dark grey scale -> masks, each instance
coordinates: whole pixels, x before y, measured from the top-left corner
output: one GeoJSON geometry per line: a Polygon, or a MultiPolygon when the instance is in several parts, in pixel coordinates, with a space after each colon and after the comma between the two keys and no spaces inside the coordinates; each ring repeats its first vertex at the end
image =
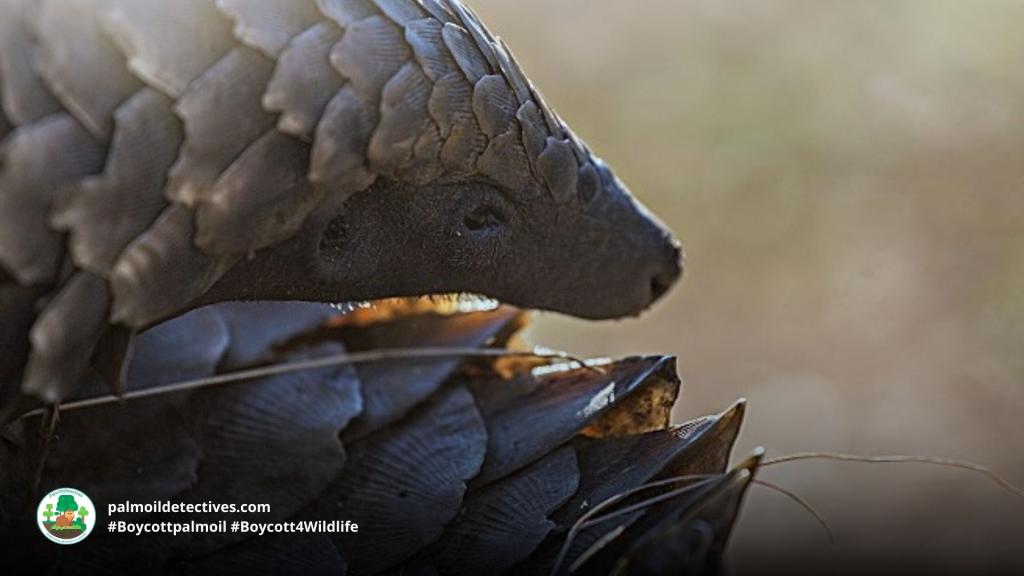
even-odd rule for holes
{"type": "Polygon", "coordinates": [[[233,262],[230,258],[217,257],[201,252],[193,243],[195,220],[193,211],[175,203],[164,211],[154,225],[123,251],[112,271],[110,281],[114,299],[110,318],[113,323],[123,324],[137,331],[177,314],[212,287],[233,262]]]}
{"type": "Polygon", "coordinates": [[[111,302],[108,284],[105,279],[88,271],[78,271],[62,286],[56,296],[41,313],[30,331],[32,350],[26,369],[22,386],[24,391],[50,403],[55,403],[70,395],[89,366],[97,343],[107,328],[107,323],[111,302]]]}
{"type": "Polygon", "coordinates": [[[328,186],[339,195],[348,196],[371,185],[376,179],[376,175],[369,169],[365,153],[380,117],[378,109],[358,94],[352,84],[346,84],[328,103],[317,129],[310,170],[310,179],[317,186],[328,186]]]}
{"type": "Polygon", "coordinates": [[[629,358],[605,367],[603,372],[577,369],[536,376],[522,376],[499,386],[484,379],[473,381],[471,387],[487,426],[489,442],[486,460],[480,474],[474,480],[473,486],[479,487],[503,477],[524,466],[572,438],[582,429],[612,408],[614,399],[618,401],[647,387],[649,377],[674,364],[674,359],[666,357],[629,358]]]}
{"type": "MultiPolygon", "coordinates": [[[[495,38],[494,42],[501,47],[494,52],[498,60],[500,70],[510,84],[515,94],[520,105],[531,102],[534,96],[535,88],[526,76],[511,50],[503,39],[495,38]]],[[[579,162],[585,162],[587,158],[581,158],[579,162]]]]}
{"type": "MultiPolygon", "coordinates": [[[[28,23],[38,15],[38,6],[23,2],[14,2],[0,27],[0,74],[4,74],[0,125],[7,131],[17,124],[21,128],[0,142],[0,250],[3,299],[0,310],[4,356],[0,370],[0,420],[5,422],[33,404],[19,395],[23,380],[27,382],[25,368],[30,356],[37,361],[42,357],[31,352],[30,335],[40,307],[55,296],[50,289],[68,276],[60,235],[40,225],[61,191],[78,176],[93,172],[102,161],[103,151],[70,116],[59,114],[60,107],[33,67],[24,67],[36,48],[28,31],[28,23]],[[48,154],[62,155],[56,166],[50,166],[48,154]]],[[[80,360],[90,352],[74,349],[76,342],[59,342],[66,336],[79,339],[94,329],[90,326],[65,334],[56,329],[52,314],[49,328],[40,328],[35,334],[43,335],[56,362],[66,360],[73,365],[88,364],[80,360]]],[[[84,297],[85,305],[95,303],[101,308],[90,311],[64,310],[70,314],[94,323],[95,314],[102,313],[103,297],[84,297]]],[[[38,379],[34,385],[48,389],[49,393],[71,389],[67,382],[39,384],[38,379]]],[[[33,370],[52,378],[67,371],[60,366],[33,370]]]]}
{"type": "Polygon", "coordinates": [[[489,144],[478,160],[477,167],[481,174],[489,177],[496,182],[508,182],[517,189],[528,188],[531,178],[530,165],[526,151],[522,144],[522,132],[517,120],[516,114],[520,104],[505,78],[499,75],[487,75],[476,84],[474,95],[474,112],[483,131],[489,138],[489,144]]]}
{"type": "Polygon", "coordinates": [[[476,174],[478,159],[488,145],[487,137],[480,128],[472,109],[471,101],[473,85],[460,72],[449,72],[435,86],[429,105],[430,114],[437,119],[444,142],[441,153],[441,162],[456,174],[476,174]]]}
{"type": "MultiPolygon", "coordinates": [[[[580,487],[573,497],[550,516],[557,527],[529,560],[518,566],[513,572],[517,574],[549,573],[572,527],[580,518],[597,504],[650,482],[687,475],[722,474],[729,464],[729,454],[716,449],[719,444],[733,446],[743,420],[743,407],[739,405],[721,415],[705,417],[673,428],[638,435],[610,438],[577,438],[571,443],[576,450],[580,472],[580,487]],[[706,451],[708,446],[716,446],[710,458],[706,451]]],[[[607,535],[636,521],[643,514],[635,513],[614,521],[581,530],[574,538],[568,550],[567,562],[572,563],[607,535]]],[[[667,492],[680,484],[646,491],[640,496],[628,499],[626,504],[667,492]]]]}
{"type": "Polygon", "coordinates": [[[35,65],[32,25],[38,13],[39,3],[34,0],[8,0],[4,6],[5,10],[4,17],[0,19],[0,76],[3,80],[0,95],[0,102],[7,120],[14,126],[26,125],[60,111],[60,105],[38,75],[35,65]]]}
{"type": "Polygon", "coordinates": [[[530,164],[526,152],[521,143],[521,133],[518,126],[510,126],[507,131],[490,140],[489,144],[477,161],[477,168],[481,175],[485,176],[496,182],[510,182],[514,185],[521,188],[527,188],[531,178],[530,164]]]}
{"type": "Polygon", "coordinates": [[[500,66],[495,53],[495,47],[492,36],[485,29],[473,12],[461,2],[454,0],[443,0],[444,4],[458,19],[459,24],[467,31],[476,45],[479,52],[487,62],[491,71],[498,71],[500,66]]]}
{"type": "Polygon", "coordinates": [[[228,347],[233,343],[227,322],[219,307],[206,307],[175,318],[139,335],[117,328],[110,328],[97,345],[92,372],[86,375],[74,393],[68,399],[72,401],[102,396],[110,393],[112,385],[115,393],[136,392],[212,375],[228,355],[228,347]]]}
{"type": "MultiPolygon", "coordinates": [[[[220,306],[200,308],[165,323],[138,336],[134,341],[126,374],[125,391],[148,389],[212,375],[226,360],[236,347],[247,349],[246,335],[240,338],[231,329],[231,323],[220,306]],[[239,347],[238,339],[243,341],[239,347]]],[[[98,387],[95,392],[99,395],[107,393],[106,388],[98,387]]]]}
{"type": "Polygon", "coordinates": [[[410,21],[405,27],[405,39],[412,50],[418,63],[431,82],[437,84],[447,73],[458,69],[454,59],[445,47],[443,36],[444,23],[433,17],[410,21]]]}
{"type": "Polygon", "coordinates": [[[99,9],[103,0],[66,0],[41,2],[35,25],[39,46],[35,53],[35,63],[40,75],[63,106],[98,140],[105,142],[109,140],[113,131],[114,111],[143,85],[128,71],[115,44],[101,29],[99,9]]]}
{"type": "Polygon", "coordinates": [[[241,43],[261,51],[269,57],[277,58],[298,35],[321,21],[322,17],[316,6],[315,0],[291,0],[284,2],[280,0],[220,0],[216,6],[234,22],[234,35],[241,43]]]}
{"type": "MultiPolygon", "coordinates": [[[[364,403],[363,413],[343,432],[342,438],[347,442],[358,440],[397,423],[416,407],[440,389],[462,362],[460,358],[438,358],[389,363],[372,363],[356,366],[361,378],[364,403]]],[[[414,317],[363,327],[340,328],[333,333],[353,352],[410,347],[466,347],[473,348],[485,346],[513,325],[520,313],[508,308],[503,308],[495,311],[449,316],[414,317]]]]}
{"type": "Polygon", "coordinates": [[[162,2],[131,0],[107,0],[102,10],[102,21],[105,29],[125,56],[127,68],[145,83],[176,99],[181,97],[192,82],[222,58],[236,43],[231,33],[231,21],[209,0],[177,0],[173,2],[162,2]]]}
{"type": "Polygon", "coordinates": [[[474,112],[483,131],[491,140],[502,134],[512,125],[519,104],[503,76],[491,74],[483,77],[475,85],[473,103],[474,112]]]}
{"type": "Polygon", "coordinates": [[[4,141],[0,153],[0,257],[0,264],[22,285],[45,285],[56,281],[64,250],[64,237],[50,226],[50,212],[61,191],[79,178],[97,173],[102,169],[105,150],[73,117],[63,113],[50,116],[20,128],[4,141]]]}
{"type": "Polygon", "coordinates": [[[441,23],[427,13],[419,3],[407,0],[393,2],[377,2],[378,6],[393,21],[404,29],[404,41],[414,55],[385,87],[381,101],[382,119],[368,150],[370,161],[383,167],[382,173],[414,183],[426,184],[440,177],[445,171],[440,159],[443,139],[439,122],[430,112],[429,105],[435,83],[446,73],[455,67],[454,62],[442,51],[441,23]]]}
{"type": "Polygon", "coordinates": [[[516,114],[522,130],[522,143],[531,161],[531,166],[534,172],[539,174],[539,167],[537,163],[547,144],[547,132],[544,128],[544,122],[542,114],[534,102],[526,102],[518,109],[516,114]]]}
{"type": "Polygon", "coordinates": [[[535,463],[498,482],[467,496],[462,512],[446,529],[443,537],[425,552],[426,563],[436,566],[439,573],[454,576],[467,576],[505,573],[530,555],[556,525],[547,517],[576,492],[580,478],[574,449],[566,446],[551,453],[535,463]]]}
{"type": "Polygon", "coordinates": [[[537,169],[547,184],[549,190],[555,199],[559,202],[565,203],[570,201],[576,196],[577,188],[577,169],[575,165],[575,156],[569,143],[566,141],[548,137],[544,151],[537,158],[537,169]]]}
{"type": "Polygon", "coordinates": [[[403,27],[407,26],[410,22],[424,18],[427,14],[421,4],[415,0],[373,0],[378,9],[398,25],[403,27]]]}
{"type": "Polygon", "coordinates": [[[473,398],[463,387],[453,387],[440,392],[400,426],[394,426],[349,446],[349,461],[343,473],[321,496],[310,510],[309,517],[340,516],[360,524],[359,533],[331,535],[349,567],[349,574],[374,574],[398,565],[441,536],[445,527],[458,513],[463,503],[467,482],[479,471],[486,449],[487,435],[482,421],[474,406],[473,398]]]}
{"type": "Polygon", "coordinates": [[[176,108],[184,123],[186,136],[177,163],[170,169],[167,195],[170,200],[189,206],[207,200],[218,178],[252,144],[275,125],[275,116],[262,109],[262,95],[273,73],[274,63],[264,55],[250,48],[238,47],[231,51],[192,83],[178,102],[176,108]]]}
{"type": "Polygon", "coordinates": [[[371,0],[317,0],[318,7],[325,16],[345,28],[347,28],[356,23],[369,17],[381,14],[371,0]]]}
{"type": "Polygon", "coordinates": [[[224,324],[230,341],[218,366],[223,372],[272,361],[276,349],[285,347],[302,335],[316,330],[341,313],[332,306],[293,302],[231,302],[201,308],[197,312],[207,311],[216,315],[224,324]]]}
{"type": "Polygon", "coordinates": [[[455,21],[456,17],[452,11],[448,8],[443,0],[420,0],[419,4],[435,19],[442,24],[455,21]]]}
{"type": "Polygon", "coordinates": [[[429,167],[443,167],[447,170],[452,170],[452,165],[444,161],[442,154],[448,138],[452,135],[451,118],[438,108],[440,98],[444,98],[443,94],[439,95],[438,87],[445,76],[458,70],[458,66],[445,46],[443,38],[443,24],[451,18],[445,19],[430,17],[411,21],[407,24],[405,37],[420,67],[430,82],[430,93],[427,103],[426,114],[431,120],[417,140],[414,152],[415,159],[414,167],[406,172],[414,179],[437,178],[441,173],[431,173],[429,167]]]}
{"type": "Polygon", "coordinates": [[[298,35],[289,43],[280,56],[272,79],[263,98],[263,105],[267,110],[280,113],[277,126],[280,131],[307,141],[312,141],[317,126],[328,103],[345,83],[345,79],[330,66],[329,55],[332,47],[341,39],[343,31],[331,22],[321,22],[298,35]]]}
{"type": "Polygon", "coordinates": [[[692,466],[690,470],[675,469],[674,465],[691,466],[690,456],[699,442],[711,437],[723,437],[732,441],[743,418],[706,417],[675,427],[639,435],[616,438],[581,438],[572,443],[576,447],[583,478],[578,492],[552,516],[562,530],[567,530],[596,502],[602,502],[613,496],[659,478],[688,474],[715,473],[723,471],[728,463],[728,458],[721,459],[704,468],[692,466]]]}
{"type": "Polygon", "coordinates": [[[169,204],[163,195],[168,170],[175,160],[183,137],[180,121],[174,114],[171,100],[157,91],[148,88],[139,91],[118,108],[113,117],[115,128],[103,172],[80,180],[67,188],[52,211],[51,222],[56,229],[68,232],[68,247],[76,265],[102,275],[109,275],[119,256],[130,243],[147,230],[169,204]]]}
{"type": "Polygon", "coordinates": [[[488,62],[477,46],[467,30],[454,23],[446,23],[442,31],[442,38],[448,50],[470,84],[475,85],[485,76],[491,74],[493,70],[488,62]]]}
{"type": "MultiPolygon", "coordinates": [[[[338,435],[362,409],[359,379],[351,365],[279,375],[263,379],[246,386],[206,390],[193,396],[185,410],[202,453],[196,483],[176,497],[182,501],[199,503],[216,500],[238,504],[258,502],[270,505],[270,513],[237,514],[233,519],[255,522],[279,522],[287,520],[312,503],[345,468],[346,454],[338,435]]],[[[209,553],[249,537],[245,534],[198,534],[188,544],[190,555],[209,553]]],[[[280,356],[280,362],[345,352],[337,343],[325,343],[302,353],[280,356]]],[[[196,521],[215,521],[223,518],[222,514],[195,514],[196,521]]]]}
{"type": "Polygon", "coordinates": [[[331,63],[353,86],[356,92],[364,99],[374,102],[378,101],[385,86],[391,79],[412,56],[411,51],[405,42],[401,30],[391,21],[380,14],[358,21],[346,28],[343,38],[333,49],[330,56],[331,63]]]}
{"type": "Polygon", "coordinates": [[[627,549],[627,562],[633,572],[650,574],[677,573],[706,574],[723,573],[728,570],[727,548],[735,527],[740,508],[752,484],[753,474],[744,468],[715,483],[715,490],[706,495],[698,495],[699,500],[686,508],[677,504],[674,509],[668,504],[661,506],[662,518],[652,529],[640,525],[634,533],[623,536],[627,539],[645,529],[643,541],[634,541],[627,549]]]}
{"type": "Polygon", "coordinates": [[[283,133],[271,127],[267,132],[246,149],[216,181],[205,196],[197,203],[195,243],[199,249],[209,254],[224,256],[251,253],[288,239],[298,232],[308,215],[323,198],[323,189],[313,185],[307,177],[312,149],[308,143],[283,133]]]}
{"type": "MultiPolygon", "coordinates": [[[[752,480],[751,468],[756,468],[756,461],[727,473],[676,497],[654,505],[623,530],[604,540],[596,550],[581,560],[573,574],[607,574],[610,570],[621,570],[627,573],[652,575],[669,574],[717,574],[723,572],[725,563],[724,549],[733,527],[736,511],[752,480]]],[[[568,566],[564,566],[557,574],[568,574],[568,566]]]]}
{"type": "MultiPolygon", "coordinates": [[[[428,112],[428,104],[432,89],[430,81],[416,61],[407,61],[384,87],[381,99],[381,120],[370,142],[367,153],[371,167],[377,172],[390,176],[395,176],[405,171],[416,157],[416,146],[421,135],[435,126],[428,112]]],[[[435,178],[442,171],[435,161],[427,164],[432,168],[435,178]]],[[[439,152],[441,142],[438,136],[436,143],[439,152]]],[[[433,179],[428,176],[424,181],[428,182],[433,179]]]]}

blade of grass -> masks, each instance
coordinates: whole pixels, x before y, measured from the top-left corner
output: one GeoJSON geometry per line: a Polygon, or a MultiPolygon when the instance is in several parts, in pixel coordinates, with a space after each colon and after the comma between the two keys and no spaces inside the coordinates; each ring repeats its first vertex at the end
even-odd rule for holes
{"type": "MultiPolygon", "coordinates": [[[[122,395],[111,395],[64,403],[59,406],[61,412],[125,402],[169,394],[237,383],[255,379],[321,368],[398,360],[457,358],[502,358],[513,357],[536,358],[568,361],[580,368],[603,374],[603,370],[584,361],[564,353],[517,351],[500,349],[461,348],[455,347],[423,347],[419,348],[399,348],[333,355],[298,361],[280,363],[207,377],[183,381],[149,389],[128,392],[122,395]]],[[[47,407],[26,412],[21,418],[28,418],[44,414],[47,407]]]]}

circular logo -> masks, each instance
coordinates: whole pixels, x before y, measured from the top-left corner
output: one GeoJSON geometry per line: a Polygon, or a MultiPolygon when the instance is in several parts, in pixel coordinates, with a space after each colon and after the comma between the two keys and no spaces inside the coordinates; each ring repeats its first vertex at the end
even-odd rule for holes
{"type": "Polygon", "coordinates": [[[85,539],[91,532],[95,525],[95,508],[90,498],[80,491],[72,488],[60,488],[50,492],[40,502],[37,512],[37,523],[42,533],[53,542],[64,545],[75,544],[85,539]]]}

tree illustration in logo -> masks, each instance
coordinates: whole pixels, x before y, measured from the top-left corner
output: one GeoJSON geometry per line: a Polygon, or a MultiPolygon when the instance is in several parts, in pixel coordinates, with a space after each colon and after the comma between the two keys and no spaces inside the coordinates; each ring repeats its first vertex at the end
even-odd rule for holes
{"type": "Polygon", "coordinates": [[[62,539],[68,539],[75,538],[86,530],[86,519],[90,512],[87,507],[79,505],[74,496],[69,494],[63,494],[58,497],[55,507],[52,503],[47,503],[42,513],[44,526],[49,532],[62,539]]]}
{"type": "Polygon", "coordinates": [[[85,520],[89,513],[89,510],[84,506],[80,506],[78,510],[78,518],[74,522],[74,524],[84,531],[86,528],[85,520]]]}

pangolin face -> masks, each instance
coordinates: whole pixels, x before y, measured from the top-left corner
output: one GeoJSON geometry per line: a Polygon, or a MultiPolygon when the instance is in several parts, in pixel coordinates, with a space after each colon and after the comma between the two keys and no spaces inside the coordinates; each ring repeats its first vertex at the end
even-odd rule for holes
{"type": "MultiPolygon", "coordinates": [[[[633,198],[624,185],[562,122],[523,73],[507,46],[488,32],[472,12],[456,2],[448,3],[460,27],[445,24],[441,34],[458,71],[446,74],[424,65],[425,81],[435,80],[425,104],[429,120],[420,134],[406,130],[404,167],[394,164],[402,151],[380,143],[397,141],[387,135],[385,118],[369,141],[370,166],[377,166],[375,183],[367,190],[356,192],[324,226],[322,217],[312,219],[318,238],[312,285],[345,287],[336,296],[374,298],[472,292],[525,308],[549,310],[592,319],[620,318],[639,314],[669,290],[682,273],[682,251],[669,232],[633,198]]],[[[429,61],[422,43],[411,43],[421,62],[429,61]]],[[[319,171],[333,172],[329,163],[319,171]]]]}
{"type": "MultiPolygon", "coordinates": [[[[345,294],[363,299],[471,292],[521,307],[554,311],[592,319],[616,318],[639,314],[665,293],[682,273],[679,243],[638,204],[603,165],[595,164],[597,177],[587,199],[576,195],[562,202],[503,189],[492,183],[478,181],[445,185],[407,186],[385,181],[350,199],[334,218],[319,226],[314,285],[345,287],[345,294]]],[[[315,249],[310,240],[304,250],[315,249]]],[[[320,298],[331,298],[329,289],[320,298]]]]}
{"type": "Polygon", "coordinates": [[[666,293],[682,274],[682,255],[678,242],[624,187],[598,159],[593,161],[595,179],[582,188],[587,192],[560,202],[532,191],[502,189],[500,185],[482,180],[414,185],[383,179],[337,206],[327,202],[318,209],[295,238],[238,265],[212,292],[216,299],[229,298],[343,301],[465,293],[481,295],[524,308],[554,311],[592,319],[620,318],[639,314],[666,293]]]}
{"type": "MultiPolygon", "coordinates": [[[[327,106],[314,138],[310,176],[322,201],[290,241],[265,251],[255,264],[245,263],[213,290],[219,297],[278,297],[344,301],[471,292],[525,308],[551,310],[596,320],[636,315],[662,296],[681,275],[681,250],[668,231],[637,203],[610,170],[565,126],[526,77],[505,44],[491,35],[470,11],[456,2],[445,2],[450,22],[426,19],[405,23],[408,58],[378,95],[363,69],[369,45],[361,42],[362,27],[352,26],[332,53],[332,63],[352,79],[327,106]]],[[[217,241],[218,231],[237,230],[238,211],[225,203],[201,205],[198,211],[198,244],[212,251],[232,242],[217,241]]],[[[370,18],[367,28],[395,29],[394,24],[370,18]]]]}

